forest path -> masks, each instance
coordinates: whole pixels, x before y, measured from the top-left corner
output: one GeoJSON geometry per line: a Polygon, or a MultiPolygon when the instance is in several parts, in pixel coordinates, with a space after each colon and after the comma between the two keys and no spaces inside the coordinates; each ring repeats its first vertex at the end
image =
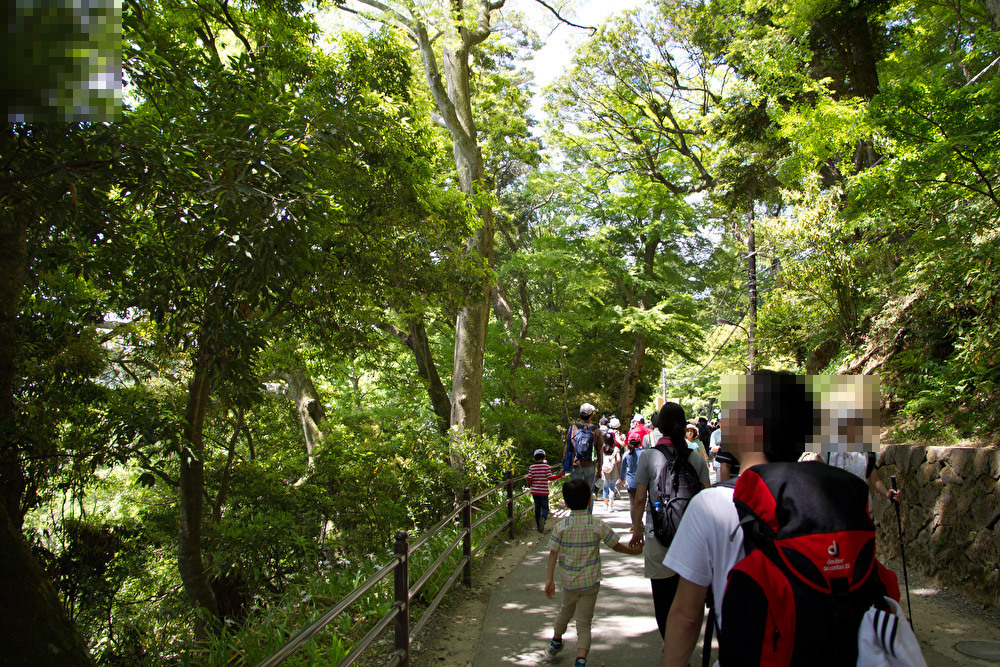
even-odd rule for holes
{"type": "MultiPolygon", "coordinates": [[[[413,664],[464,667],[484,667],[545,664],[544,651],[551,634],[560,599],[548,600],[543,594],[548,552],[548,533],[542,536],[532,530],[493,553],[474,578],[480,583],[471,590],[461,590],[438,614],[430,632],[414,645],[413,664]]],[[[654,621],[648,580],[642,577],[642,557],[620,554],[602,547],[603,582],[594,619],[592,651],[587,663],[592,666],[658,665],[661,644],[654,621]]],[[[910,572],[910,592],[915,630],[929,667],[1000,666],[1000,619],[983,608],[910,572]],[[976,652],[992,659],[979,659],[964,653],[960,649],[976,652]]],[[[627,502],[619,501],[615,513],[596,512],[621,536],[628,534],[627,502]]],[[[565,636],[566,646],[555,664],[572,665],[575,654],[576,628],[572,622],[565,636]]],[[[690,664],[701,665],[701,641],[690,664]]],[[[898,573],[903,587],[902,571],[898,564],[886,563],[898,573]]],[[[552,527],[565,511],[549,518],[548,527],[552,527]]]]}

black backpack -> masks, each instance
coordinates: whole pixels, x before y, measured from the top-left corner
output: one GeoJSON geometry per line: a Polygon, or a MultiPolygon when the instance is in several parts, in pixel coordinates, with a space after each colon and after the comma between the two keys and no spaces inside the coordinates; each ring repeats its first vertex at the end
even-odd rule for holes
{"type": "Polygon", "coordinates": [[[868,486],[855,475],[819,462],[779,463],[756,466],[744,472],[735,484],[734,499],[744,535],[745,557],[731,569],[723,601],[719,659],[723,665],[809,665],[813,667],[852,665],[857,661],[859,624],[870,606],[886,607],[883,596],[900,597],[895,575],[880,564],[875,555],[875,529],[868,512],[868,486]]]}
{"type": "Polygon", "coordinates": [[[593,428],[597,427],[586,428],[581,424],[575,424],[576,432],[571,434],[570,440],[571,450],[575,458],[581,461],[591,461],[593,457],[593,449],[594,439],[593,428]]]}
{"type": "Polygon", "coordinates": [[[688,459],[692,451],[686,447],[680,448],[658,444],[653,449],[659,451],[666,459],[666,464],[661,467],[650,488],[648,501],[653,524],[653,532],[658,541],[665,547],[669,547],[690,501],[703,487],[697,473],[688,459]]]}

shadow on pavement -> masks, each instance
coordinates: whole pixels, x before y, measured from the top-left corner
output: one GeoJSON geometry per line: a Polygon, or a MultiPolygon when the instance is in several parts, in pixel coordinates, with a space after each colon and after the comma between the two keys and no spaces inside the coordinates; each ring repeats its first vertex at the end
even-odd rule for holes
{"type": "MultiPolygon", "coordinates": [[[[561,590],[553,601],[546,598],[543,591],[548,557],[548,532],[530,550],[520,565],[512,570],[494,589],[489,604],[475,662],[476,667],[499,665],[534,665],[548,662],[544,651],[549,641],[561,598],[561,590]]],[[[658,663],[662,644],[654,619],[649,581],[643,577],[643,557],[620,554],[602,546],[602,583],[594,618],[592,646],[587,665],[649,665],[658,663]]],[[[615,504],[620,511],[608,514],[598,507],[597,516],[610,525],[624,542],[628,540],[630,521],[625,500],[615,504]]],[[[564,637],[565,647],[553,663],[572,665],[576,655],[576,624],[572,621],[564,637]]],[[[550,517],[547,525],[551,529],[565,512],[558,517],[550,517]]]]}

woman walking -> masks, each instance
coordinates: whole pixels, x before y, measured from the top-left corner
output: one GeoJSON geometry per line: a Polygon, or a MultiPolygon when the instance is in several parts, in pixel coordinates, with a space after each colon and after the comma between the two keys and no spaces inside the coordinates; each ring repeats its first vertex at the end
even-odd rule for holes
{"type": "Polygon", "coordinates": [[[615,512],[614,499],[615,501],[616,488],[620,480],[620,475],[621,457],[619,449],[610,441],[606,440],[603,449],[603,460],[601,474],[601,478],[603,482],[602,492],[605,510],[609,512],[615,512]]]}

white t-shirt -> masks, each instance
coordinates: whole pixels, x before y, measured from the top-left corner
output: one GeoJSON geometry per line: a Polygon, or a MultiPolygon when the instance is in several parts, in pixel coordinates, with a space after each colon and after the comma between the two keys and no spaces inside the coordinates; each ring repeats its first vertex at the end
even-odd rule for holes
{"type": "Polygon", "coordinates": [[[663,565],[694,584],[701,586],[712,586],[718,622],[721,628],[722,601],[729,571],[743,556],[743,533],[739,526],[739,519],[733,500],[733,489],[727,486],[716,486],[702,491],[693,498],[686,510],[664,561],[663,565]]]}
{"type": "Polygon", "coordinates": [[[866,453],[860,452],[845,452],[837,451],[829,453],[828,463],[832,466],[837,467],[854,474],[862,480],[867,482],[868,457],[866,453]]]}
{"type": "MultiPolygon", "coordinates": [[[[666,578],[674,575],[674,571],[664,566],[663,561],[667,550],[653,534],[653,523],[649,509],[650,505],[647,499],[644,518],[645,528],[645,539],[643,551],[644,557],[644,577],[649,578],[666,578]]],[[[635,478],[636,485],[642,484],[646,486],[648,492],[651,480],[655,479],[661,466],[666,465],[666,459],[663,454],[651,447],[642,449],[639,456],[635,478]]],[[[710,483],[709,473],[705,460],[694,451],[690,451],[688,461],[693,467],[703,485],[710,483]]],[[[675,543],[679,535],[674,538],[675,543]]]]}
{"type": "Polygon", "coordinates": [[[712,432],[710,436],[709,451],[712,452],[717,448],[721,447],[721,436],[722,438],[721,428],[717,428],[712,432]]]}

